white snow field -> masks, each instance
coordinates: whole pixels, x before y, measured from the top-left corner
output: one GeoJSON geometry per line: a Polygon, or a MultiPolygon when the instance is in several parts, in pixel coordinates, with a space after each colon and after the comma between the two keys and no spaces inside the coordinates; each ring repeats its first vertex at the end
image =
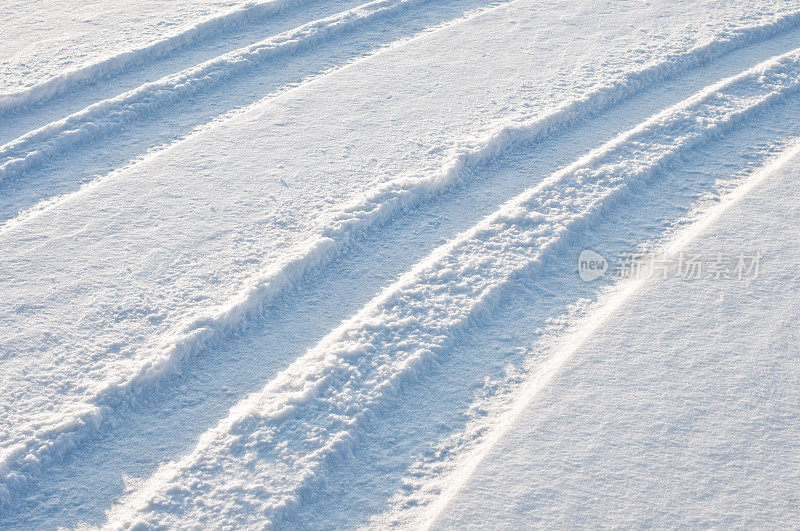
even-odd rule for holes
{"type": "Polygon", "coordinates": [[[797,336],[800,265],[794,248],[800,211],[800,0],[713,1],[349,0],[16,2],[7,2],[0,23],[0,447],[0,528],[292,528],[721,527],[794,528],[800,526],[800,366],[797,336]],[[606,261],[606,272],[587,282],[578,260],[587,249],[606,261]],[[619,275],[611,258],[624,257],[651,274],[619,275]]]}

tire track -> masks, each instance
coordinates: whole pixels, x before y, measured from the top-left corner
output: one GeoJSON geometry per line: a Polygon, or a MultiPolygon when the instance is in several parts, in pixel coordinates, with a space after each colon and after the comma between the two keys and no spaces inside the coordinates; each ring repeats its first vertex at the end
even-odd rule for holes
{"type": "MultiPolygon", "coordinates": [[[[693,64],[683,53],[666,63],[631,76],[639,83],[628,81],[594,95],[588,100],[575,103],[544,119],[536,118],[522,125],[515,123],[501,127],[486,139],[480,139],[476,149],[454,154],[450,163],[441,172],[424,179],[403,180],[398,183],[391,183],[376,193],[369,201],[346,209],[324,233],[322,238],[301,255],[294,257],[254,278],[235,300],[208,316],[188,321],[181,331],[167,339],[161,350],[153,355],[136,375],[121,375],[119,382],[109,382],[93,401],[56,426],[35,429],[31,433],[35,438],[11,442],[2,456],[4,499],[25,483],[27,477],[42,464],[58,458],[100,427],[118,405],[128,402],[143,388],[153,385],[174,373],[184,359],[239,327],[250,315],[303,276],[308,268],[325,263],[354,235],[372,225],[386,220],[403,208],[439,192],[458,181],[460,173],[467,167],[478,165],[517,143],[540,139],[579,116],[599,112],[591,107],[591,103],[608,105],[645,85],[645,81],[663,79],[667,73],[679,71],[680,65],[693,64]]],[[[706,54],[719,43],[711,43],[689,53],[706,54]]]]}
{"type": "MultiPolygon", "coordinates": [[[[143,392],[130,406],[108,412],[111,420],[69,454],[69,460],[54,462],[45,475],[35,476],[23,492],[18,493],[8,514],[0,518],[0,526],[17,526],[26,521],[35,526],[101,524],[104,510],[126,490],[120,477],[147,478],[160,465],[188,453],[201,433],[216,423],[239,399],[255,391],[339,324],[343,315],[352,315],[376,294],[442,242],[452,238],[534,183],[582,155],[591,146],[600,145],[661,109],[677,103],[708,84],[749,67],[794,45],[796,31],[777,40],[765,43],[658,86],[609,111],[532,144],[522,144],[488,164],[466,170],[463,183],[392,217],[388,222],[355,237],[341,253],[323,267],[304,273],[299,282],[270,302],[269,306],[249,319],[244,330],[206,346],[202,354],[185,361],[176,375],[143,392]],[[154,426],[181,426],[180,432],[161,430],[154,426]],[[82,480],[86,477],[94,478],[90,489],[82,480]]],[[[715,182],[698,179],[693,188],[702,192],[715,182]]],[[[675,179],[659,180],[657,190],[669,190],[675,179]]],[[[316,497],[310,512],[316,514],[327,506],[316,497]]],[[[331,471],[333,484],[337,484],[343,471],[338,465],[331,471]]],[[[459,371],[476,368],[464,358],[457,366],[459,371]]],[[[674,201],[690,202],[689,191],[683,186],[684,195],[674,201]]],[[[381,461],[378,455],[368,455],[365,462],[381,461]]],[[[410,442],[419,434],[412,431],[403,438],[410,442]]],[[[461,375],[468,387],[472,372],[461,375]]],[[[415,406],[422,412],[428,402],[424,400],[415,406]]],[[[480,370],[493,370],[484,360],[480,370]]],[[[384,482],[393,476],[378,472],[384,482]]],[[[527,324],[531,331],[543,323],[527,324]]],[[[385,426],[388,420],[381,415],[379,424],[385,426]]],[[[335,505],[342,492],[329,501],[335,505]]],[[[313,519],[308,526],[319,527],[313,519]]],[[[775,107],[769,114],[780,113],[775,107]]],[[[441,425],[432,426],[434,433],[441,425]]]]}
{"type": "MultiPolygon", "coordinates": [[[[474,15],[479,11],[501,5],[501,0],[446,0],[427,4],[425,9],[402,9],[389,17],[361,26],[360,31],[348,31],[318,44],[239,73],[223,83],[212,85],[185,100],[180,99],[165,107],[158,107],[127,122],[104,137],[102,142],[90,139],[79,149],[68,149],[37,168],[0,183],[0,233],[12,225],[18,225],[69,199],[75,193],[109,177],[109,173],[129,166],[157,151],[165,150],[182,140],[213,127],[219,122],[247,112],[249,108],[302,87],[324,80],[327,76],[356,65],[361,60],[384,53],[474,15]]],[[[354,4],[354,0],[336,0],[354,4]]]]}
{"type": "MultiPolygon", "coordinates": [[[[435,361],[432,371],[404,388],[403,393],[384,402],[368,423],[353,451],[325,468],[324,480],[291,517],[292,525],[305,528],[331,527],[342,528],[387,528],[391,522],[401,527],[412,520],[403,515],[414,514],[441,491],[442,482],[424,480],[438,477],[488,429],[498,402],[505,402],[507,389],[525,378],[527,366],[536,367],[546,357],[553,335],[586,313],[587,306],[615,282],[616,270],[612,269],[603,279],[584,283],[577,274],[576,264],[581,249],[598,249],[605,257],[620,257],[637,250],[647,255],[653,246],[693,220],[709,206],[787,147],[787,140],[800,133],[797,120],[800,98],[791,97],[754,116],[744,127],[737,127],[666,166],[656,179],[632,189],[623,209],[615,209],[586,229],[570,235],[561,246],[530,273],[522,274],[504,286],[497,305],[482,313],[473,326],[457,335],[447,353],[435,361]],[[405,509],[396,519],[386,515],[387,506],[405,509]]],[[[525,159],[536,156],[537,150],[516,151],[511,160],[494,163],[486,171],[494,177],[512,173],[525,176],[525,159]]],[[[600,125],[612,123],[619,112],[594,120],[600,125]]],[[[645,118],[632,117],[632,123],[619,129],[624,130],[645,118]]],[[[602,145],[602,140],[584,145],[602,145]]],[[[636,106],[625,106],[634,113],[636,106]]]]}
{"type": "Polygon", "coordinates": [[[584,157],[513,200],[478,225],[437,250],[343,324],[259,392],[242,401],[217,427],[205,433],[192,454],[163,468],[113,512],[109,522],[116,527],[184,522],[242,525],[251,514],[280,524],[322,477],[324,465],[346,454],[361,434],[364,422],[390,397],[402,393],[403,383],[425,374],[434,360],[446,353],[455,332],[469,326],[477,314],[496,303],[500,288],[521,272],[532,269],[562,244],[567,235],[594,223],[623,202],[633,185],[650,181],[663,166],[800,89],[800,50],[796,50],[711,86],[678,105],[664,111],[584,157]]]}
{"type": "MultiPolygon", "coordinates": [[[[652,282],[650,279],[633,277],[622,281],[600,299],[586,316],[581,318],[568,329],[553,337],[547,359],[537,366],[530,366],[506,384],[502,394],[495,402],[480,405],[493,411],[480,426],[470,426],[471,434],[464,434],[463,446],[444,472],[427,477],[425,484],[420,484],[415,493],[396,500],[391,510],[375,519],[373,523],[382,527],[410,527],[431,529],[448,506],[468,484],[475,472],[496,445],[502,440],[541,391],[557,378],[562,369],[590,338],[597,331],[642,288],[652,282]],[[418,493],[424,490],[437,493],[433,498],[420,505],[418,493]]],[[[710,207],[695,221],[675,234],[655,252],[660,256],[674,257],[720,218],[723,214],[753,191],[757,186],[800,154],[800,143],[794,142],[783,153],[746,179],[732,191],[722,196],[719,202],[710,207]]]]}
{"type": "Polygon", "coordinates": [[[208,17],[193,25],[179,32],[141,47],[123,52],[101,60],[71,70],[22,90],[4,93],[0,93],[0,117],[40,104],[57,96],[76,89],[81,86],[112,77],[125,71],[163,58],[181,49],[201,42],[224,33],[240,30],[245,25],[259,22],[289,8],[302,6],[311,0],[270,0],[265,2],[254,2],[241,5],[222,13],[208,17]]]}
{"type": "Polygon", "coordinates": [[[111,99],[98,102],[61,120],[46,125],[0,147],[0,181],[36,167],[58,154],[88,141],[97,139],[156,109],[182,100],[221,83],[267,61],[303,50],[375,20],[424,3],[430,0],[376,0],[332,16],[305,24],[297,28],[223,55],[196,66],[141,86],[111,99]]]}
{"type": "MultiPolygon", "coordinates": [[[[140,86],[116,97],[95,103],[67,117],[39,128],[0,146],[0,182],[35,168],[59,154],[106,135],[158,109],[216,86],[261,64],[281,56],[300,52],[365,24],[415,6],[423,4],[431,0],[376,0],[344,12],[316,21],[215,58],[196,66],[140,86]]],[[[800,13],[792,13],[765,24],[745,28],[674,58],[672,68],[653,68],[654,72],[642,72],[639,80],[633,75],[629,82],[635,86],[634,90],[622,91],[615,97],[625,97],[656,81],[658,77],[667,77],[685,69],[697,66],[714,58],[800,25],[800,13]]],[[[612,90],[606,107],[616,100],[612,90]]]]}

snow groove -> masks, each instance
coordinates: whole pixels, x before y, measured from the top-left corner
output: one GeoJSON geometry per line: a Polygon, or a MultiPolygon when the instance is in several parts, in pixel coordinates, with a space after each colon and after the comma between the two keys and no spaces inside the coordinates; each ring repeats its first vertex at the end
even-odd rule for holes
{"type": "Polygon", "coordinates": [[[109,77],[126,70],[166,56],[176,50],[196,43],[224,32],[236,30],[245,23],[258,20],[277,13],[284,9],[305,4],[308,0],[271,0],[264,2],[252,2],[243,4],[222,13],[210,16],[179,32],[139,48],[126,51],[68,71],[42,82],[18,91],[0,93],[0,116],[18,111],[26,107],[37,104],[82,85],[91,83],[99,79],[109,77]]]}
{"type": "MultiPolygon", "coordinates": [[[[223,55],[156,81],[147,83],[113,98],[97,102],[69,116],[36,129],[0,147],[0,181],[33,168],[78,145],[98,138],[148,113],[221,83],[261,63],[282,55],[300,51],[368,22],[430,0],[376,0],[347,11],[303,25],[295,29],[223,55]]],[[[769,38],[800,25],[800,12],[794,12],[765,23],[746,27],[723,35],[707,43],[676,55],[664,63],[647,68],[631,76],[623,83],[599,91],[584,102],[576,102],[573,119],[599,111],[665,78],[697,66],[737,49],[769,38]]]]}
{"type": "Polygon", "coordinates": [[[247,320],[300,278],[308,269],[328,262],[359,232],[389,219],[399,211],[440,192],[458,181],[466,168],[478,165],[513,147],[517,143],[537,140],[580,119],[594,114],[665,78],[703,63],[746,43],[765,38],[800,22],[800,13],[776,19],[768,24],[748,27],[674,56],[665,62],[636,72],[621,83],[610,84],[586,97],[559,108],[544,116],[529,116],[501,123],[486,135],[466,143],[452,152],[441,170],[420,176],[405,176],[386,184],[364,200],[350,206],[328,221],[316,240],[310,240],[303,250],[253,277],[240,290],[238,295],[223,306],[212,308],[202,315],[189,317],[169,335],[160,338],[157,348],[143,350],[135,368],[92,390],[93,399],[51,416],[44,416],[15,433],[13,439],[4,442],[0,455],[0,506],[8,503],[14,491],[24,488],[30,477],[101,428],[116,408],[132,401],[144,389],[158,384],[177,371],[185,359],[214,344],[245,324],[247,320]]]}
{"type": "Polygon", "coordinates": [[[502,289],[517,275],[530,271],[565,240],[566,235],[600,220],[608,211],[623,207],[626,197],[655,176],[663,166],[800,88],[800,48],[708,87],[679,104],[665,110],[595,150],[515,198],[468,231],[440,247],[270,382],[263,390],[244,399],[214,428],[205,433],[192,453],[163,467],[110,513],[108,522],[115,527],[149,525],[230,525],[255,524],[248,518],[279,524],[323,478],[325,464],[347,456],[348,449],[357,441],[366,421],[390,399],[401,399],[403,385],[428,371],[437,358],[446,354],[454,336],[502,297],[502,289]]]}
{"type": "Polygon", "coordinates": [[[375,0],[349,10],[305,24],[294,29],[227,53],[192,67],[145,84],[112,98],[97,102],[62,119],[40,127],[0,147],[0,181],[35,167],[62,152],[115,130],[149,112],[184,99],[218,84],[269,60],[285,55],[302,51],[361,25],[423,3],[430,0],[375,0]]]}

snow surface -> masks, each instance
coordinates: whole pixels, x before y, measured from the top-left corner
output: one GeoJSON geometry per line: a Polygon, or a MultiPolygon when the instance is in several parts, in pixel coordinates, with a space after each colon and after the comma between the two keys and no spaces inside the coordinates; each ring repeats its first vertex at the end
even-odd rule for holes
{"type": "Polygon", "coordinates": [[[622,286],[562,340],[564,344],[553,355],[560,365],[558,374],[547,374],[542,366],[531,377],[550,380],[535,386],[522,384],[518,399],[522,404],[503,434],[472,469],[459,492],[447,501],[432,526],[436,528],[472,528],[514,526],[629,526],[796,527],[800,522],[798,488],[800,484],[799,407],[800,362],[796,329],[800,272],[794,236],[800,213],[796,199],[800,186],[800,147],[799,143],[771,165],[755,175],[730,197],[677,237],[671,247],[691,254],[725,252],[749,241],[762,256],[758,276],[747,280],[654,278],[640,285],[622,286]]]}
{"type": "Polygon", "coordinates": [[[153,0],[130,2],[110,2],[103,0],[52,2],[45,0],[9,0],[3,4],[3,16],[0,22],[0,32],[4,36],[0,61],[0,94],[12,94],[41,83],[60,75],[151,44],[155,40],[160,40],[172,34],[184,33],[203,17],[216,18],[240,3],[227,0],[182,0],[176,3],[153,0]]]}
{"type": "MultiPolygon", "coordinates": [[[[683,427],[686,411],[676,409],[655,427],[641,411],[659,407],[638,394],[628,421],[597,397],[629,390],[634,379],[598,379],[619,365],[620,344],[642,345],[646,327],[606,318],[569,361],[596,356],[601,367],[552,375],[552,390],[521,399],[516,393],[548,363],[550,344],[564,341],[626,283],[579,281],[572,268],[582,245],[621,250],[656,245],[678,228],[706,218],[717,198],[749,188],[747,179],[798,136],[800,72],[800,4],[793,2],[558,2],[461,0],[287,1],[201,4],[183,1],[16,7],[1,26],[9,27],[0,94],[0,324],[0,527],[149,526],[342,527],[399,525],[498,526],[524,517],[529,524],[687,525],[797,523],[796,478],[787,472],[756,495],[747,479],[726,468],[727,498],[712,490],[722,474],[704,451],[668,455],[645,472],[665,478],[661,491],[634,476],[643,465],[613,453],[683,427]],[[608,454],[592,439],[590,454],[566,443],[563,429],[588,437],[608,429],[608,454]],[[698,484],[695,516],[676,508],[688,495],[674,484],[689,476],[698,484]],[[537,426],[550,426],[550,445],[520,444],[540,437],[537,426]],[[771,493],[785,502],[770,514],[761,502],[771,493]],[[554,461],[551,451],[567,463],[544,472],[533,467],[554,461]],[[598,410],[589,425],[580,408],[583,399],[598,410]],[[583,494],[599,483],[611,498],[583,494]],[[649,520],[637,517],[646,506],[655,513],[649,520]],[[566,402],[569,388],[587,391],[566,402]],[[630,491],[628,506],[612,501],[630,491]]],[[[700,330],[680,311],[680,288],[699,298],[719,285],[647,284],[663,313],[651,316],[649,339],[672,329],[671,356],[681,360],[710,341],[724,349],[731,332],[700,330]]],[[[653,367],[663,396],[685,390],[690,379],[675,365],[653,367]]],[[[790,323],[796,312],[766,295],[792,284],[782,276],[752,298],[790,323]]],[[[797,450],[796,407],[782,439],[739,461],[766,459],[779,442],[787,454],[797,450]]],[[[776,221],[791,215],[791,185],[756,210],[776,221]]],[[[691,396],[709,398],[713,371],[735,371],[737,364],[714,369],[712,350],[691,396]]],[[[712,436],[724,443],[743,434],[721,420],[712,436]]],[[[765,358],[751,325],[738,344],[765,358]]],[[[790,324],[777,331],[780,355],[791,356],[790,324]]],[[[758,402],[764,408],[797,401],[797,387],[786,379],[784,402],[758,402]]],[[[738,240],[761,244],[757,230],[737,230],[738,240]]],[[[752,312],[718,324],[732,327],[754,319],[752,312]]],[[[640,298],[620,301],[620,316],[640,298]]],[[[789,223],[773,242],[788,241],[789,223]]],[[[624,367],[634,377],[647,368],[624,367]]]]}
{"type": "Polygon", "coordinates": [[[318,475],[317,469],[329,456],[345,452],[361,421],[386,394],[395,394],[401,382],[418,372],[449,347],[453,331],[465,326],[515,273],[532,267],[575,226],[588,223],[610,203],[622,201],[632,183],[646,178],[681,151],[706,140],[710,131],[715,133],[787,89],[792,91],[800,78],[800,51],[792,53],[714,86],[624,134],[504,205],[498,212],[432,254],[281,374],[262,392],[237,405],[218,427],[202,436],[195,451],[176,465],[162,469],[142,491],[146,501],[135,499],[134,523],[151,504],[157,507],[148,523],[178,525],[183,520],[227,525],[254,524],[266,518],[278,523],[284,507],[296,503],[294,492],[318,475]],[[254,485],[261,496],[253,496],[249,489],[231,489],[231,485],[254,485]],[[300,417],[306,421],[298,427],[285,418],[300,417]]]}

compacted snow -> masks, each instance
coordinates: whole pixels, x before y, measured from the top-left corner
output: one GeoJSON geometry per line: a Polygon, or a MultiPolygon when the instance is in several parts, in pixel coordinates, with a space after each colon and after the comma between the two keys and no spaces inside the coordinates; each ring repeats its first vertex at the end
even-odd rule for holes
{"type": "Polygon", "coordinates": [[[18,6],[0,23],[10,44],[0,54],[0,324],[0,527],[319,527],[702,526],[795,527],[799,521],[800,389],[795,331],[798,266],[792,247],[797,218],[800,94],[800,2],[558,2],[462,0],[183,2],[18,6]],[[668,252],[674,261],[689,250],[706,258],[740,256],[740,263],[687,278],[617,274],[610,258],[668,252]],[[604,274],[579,275],[579,255],[607,259],[604,274]],[[745,252],[760,267],[743,270],[745,252]]]}

